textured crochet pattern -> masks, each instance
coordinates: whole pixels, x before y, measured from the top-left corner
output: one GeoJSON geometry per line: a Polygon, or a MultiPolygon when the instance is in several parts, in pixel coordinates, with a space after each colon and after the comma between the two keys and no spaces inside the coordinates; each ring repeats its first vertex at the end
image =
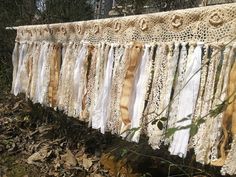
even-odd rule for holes
{"type": "MultiPolygon", "coordinates": [[[[236,118],[235,109],[230,109],[213,117],[209,113],[234,93],[236,69],[235,59],[236,53],[236,3],[221,5],[143,15],[68,23],[43,25],[21,26],[17,27],[17,33],[15,46],[12,57],[13,71],[12,94],[23,93],[34,102],[60,110],[69,116],[74,117],[86,122],[94,129],[100,129],[101,133],[109,132],[119,135],[129,141],[138,142],[141,133],[149,137],[149,143],[153,149],[159,149],[162,142],[169,146],[170,154],[185,157],[189,148],[193,148],[198,162],[211,165],[222,166],[222,174],[236,174],[236,118]],[[172,136],[165,137],[169,129],[177,129],[172,136]],[[198,130],[194,137],[191,133],[192,127],[198,125],[198,130]]],[[[232,104],[236,105],[236,100],[231,100],[232,104]]]]}
{"type": "Polygon", "coordinates": [[[112,43],[128,43],[131,41],[141,41],[145,43],[160,42],[187,41],[191,41],[195,42],[200,41],[207,43],[209,42],[224,41],[230,40],[235,36],[236,4],[232,2],[232,4],[196,8],[166,12],[143,15],[131,16],[120,18],[115,18],[96,20],[67,23],[43,25],[23,26],[18,27],[18,31],[16,41],[50,41],[66,43],[70,41],[85,41],[93,43],[105,42],[112,43]]]}

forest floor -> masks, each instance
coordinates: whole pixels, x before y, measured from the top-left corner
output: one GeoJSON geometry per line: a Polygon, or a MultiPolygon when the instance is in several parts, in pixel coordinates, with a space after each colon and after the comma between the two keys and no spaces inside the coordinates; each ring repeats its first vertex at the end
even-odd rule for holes
{"type": "Polygon", "coordinates": [[[141,177],[189,176],[200,177],[211,176],[220,177],[219,168],[213,167],[203,166],[195,162],[193,153],[189,153],[186,159],[184,160],[174,156],[170,156],[166,147],[162,147],[160,151],[154,151],[148,146],[146,137],[142,137],[139,144],[126,142],[117,136],[107,133],[103,135],[96,130],[88,128],[87,124],[67,117],[62,113],[49,108],[45,108],[38,104],[33,104],[22,95],[16,97],[8,92],[6,92],[0,95],[0,177],[47,177],[51,176],[64,177],[107,177],[112,176],[123,177],[141,177]]]}

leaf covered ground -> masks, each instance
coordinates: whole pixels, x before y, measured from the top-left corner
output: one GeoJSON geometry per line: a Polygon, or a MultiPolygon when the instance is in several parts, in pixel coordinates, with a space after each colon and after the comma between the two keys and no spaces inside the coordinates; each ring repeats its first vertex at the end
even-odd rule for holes
{"type": "Polygon", "coordinates": [[[147,138],[142,137],[139,144],[127,142],[116,136],[107,133],[103,136],[99,131],[88,128],[87,124],[67,117],[62,113],[49,108],[43,107],[38,104],[33,104],[22,95],[16,97],[8,92],[0,94],[0,177],[68,177],[111,177],[115,176],[120,177],[147,177],[151,176],[155,177],[176,176],[191,176],[198,177],[213,176],[217,177],[220,176],[219,169],[215,167],[203,166],[195,162],[194,155],[191,151],[184,160],[174,156],[170,156],[167,147],[162,146],[161,150],[155,151],[151,149],[147,142],[147,138]]]}

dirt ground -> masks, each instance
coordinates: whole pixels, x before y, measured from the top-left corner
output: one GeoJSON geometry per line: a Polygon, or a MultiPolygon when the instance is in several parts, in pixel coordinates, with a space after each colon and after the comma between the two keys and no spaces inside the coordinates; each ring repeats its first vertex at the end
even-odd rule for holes
{"type": "Polygon", "coordinates": [[[167,148],[163,146],[161,150],[155,151],[151,149],[147,142],[147,138],[142,137],[139,144],[127,142],[116,136],[109,134],[102,135],[99,131],[88,128],[87,124],[65,116],[63,113],[47,108],[45,108],[38,104],[33,104],[22,95],[16,97],[8,92],[6,92],[0,95],[0,177],[47,177],[51,176],[64,177],[111,177],[115,176],[120,177],[140,177],[191,176],[198,177],[211,176],[220,177],[219,168],[213,167],[203,166],[195,162],[193,152],[189,153],[186,159],[181,159],[177,157],[169,155],[167,148]]]}

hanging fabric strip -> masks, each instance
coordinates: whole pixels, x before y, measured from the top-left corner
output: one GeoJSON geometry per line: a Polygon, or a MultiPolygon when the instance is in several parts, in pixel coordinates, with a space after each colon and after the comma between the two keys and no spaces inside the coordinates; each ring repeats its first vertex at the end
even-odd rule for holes
{"type": "Polygon", "coordinates": [[[58,100],[58,106],[59,110],[64,110],[65,113],[68,113],[70,105],[70,101],[72,89],[71,85],[73,81],[73,75],[75,60],[75,55],[77,50],[75,50],[76,46],[76,44],[72,43],[70,43],[66,48],[64,56],[64,58],[62,58],[62,63],[60,76],[58,92],[57,94],[58,100]]]}
{"type": "Polygon", "coordinates": [[[110,68],[107,68],[107,63],[112,62],[113,61],[108,61],[112,58],[109,58],[111,50],[113,50],[110,45],[104,44],[101,45],[102,49],[104,49],[100,54],[100,67],[98,64],[99,75],[97,79],[97,94],[96,92],[97,97],[94,104],[94,108],[92,112],[91,119],[92,128],[97,129],[99,129],[101,126],[101,118],[103,110],[101,110],[106,108],[102,108],[103,102],[104,101],[103,99],[104,87],[105,81],[104,79],[108,77],[107,74],[107,70],[110,72],[112,72],[112,66],[110,63],[110,68]]]}
{"type": "MultiPolygon", "coordinates": [[[[88,44],[84,44],[86,48],[86,52],[84,58],[82,54],[81,57],[81,63],[78,63],[78,72],[76,77],[78,77],[77,83],[79,84],[78,93],[76,96],[77,101],[75,110],[78,115],[80,120],[88,121],[88,117],[84,117],[83,113],[85,108],[85,101],[87,93],[88,78],[88,74],[91,62],[92,56],[92,51],[94,47],[93,46],[88,44]]],[[[84,52],[83,50],[82,52],[84,52]]]]}
{"type": "Polygon", "coordinates": [[[34,103],[38,103],[38,102],[42,101],[42,92],[43,82],[44,78],[42,76],[43,64],[45,61],[45,59],[47,55],[49,44],[48,42],[43,42],[42,45],[39,56],[39,58],[37,72],[37,78],[35,99],[34,100],[33,99],[34,103]]]}
{"type": "MultiPolygon", "coordinates": [[[[172,106],[170,97],[173,90],[172,89],[175,83],[174,82],[175,78],[177,74],[177,66],[179,58],[180,52],[180,43],[175,43],[174,46],[173,58],[170,61],[168,73],[167,83],[168,83],[166,87],[167,88],[166,90],[167,92],[165,102],[165,107],[167,107],[172,108],[169,106],[172,106]]],[[[170,116],[166,116],[168,117],[168,120],[164,122],[161,123],[164,124],[168,123],[167,126],[167,128],[172,126],[170,119],[172,118],[170,116]]],[[[182,63],[178,65],[182,67],[178,67],[180,68],[184,68],[185,67],[184,63],[182,63]]],[[[169,144],[169,140],[170,141],[167,137],[165,140],[165,144],[169,144]]],[[[169,49],[172,50],[173,50],[171,46],[173,44],[170,44],[169,49]]],[[[175,102],[175,98],[174,96],[174,100],[175,102]]],[[[176,85],[179,86],[179,85],[180,84],[176,85]]],[[[167,111],[170,112],[170,111],[171,110],[167,111]]],[[[173,121],[173,118],[172,119],[173,121]]]]}
{"type": "Polygon", "coordinates": [[[31,80],[32,72],[32,60],[34,45],[34,43],[29,43],[28,47],[27,52],[24,59],[21,72],[21,83],[22,81],[21,89],[21,93],[25,93],[26,97],[29,97],[29,85],[31,80]]]}
{"type": "Polygon", "coordinates": [[[40,104],[47,105],[48,101],[48,88],[50,80],[50,60],[49,56],[52,51],[53,45],[52,43],[49,43],[47,50],[45,53],[45,55],[43,57],[43,61],[42,68],[40,76],[41,81],[40,85],[40,89],[39,102],[40,104]]]}
{"type": "Polygon", "coordinates": [[[82,103],[81,99],[79,99],[80,97],[78,96],[80,87],[82,87],[80,84],[81,80],[82,72],[83,63],[86,57],[87,49],[87,45],[86,43],[82,43],[80,47],[79,47],[77,52],[78,52],[76,56],[75,56],[76,58],[73,76],[72,91],[72,95],[71,106],[70,115],[74,117],[79,117],[81,111],[82,103]]]}
{"type": "Polygon", "coordinates": [[[97,104],[95,107],[95,110],[93,114],[92,123],[92,127],[98,129],[100,128],[101,129],[101,133],[105,133],[106,127],[106,121],[108,120],[110,113],[109,115],[110,103],[110,90],[112,82],[112,72],[114,60],[114,45],[111,45],[108,56],[108,59],[104,77],[104,81],[103,86],[101,90],[97,104]]]}
{"type": "MultiPolygon", "coordinates": [[[[201,74],[200,87],[198,96],[197,101],[195,108],[194,114],[192,119],[196,122],[199,117],[201,117],[202,113],[203,104],[205,89],[207,78],[210,59],[209,56],[209,46],[207,43],[203,48],[203,56],[202,65],[201,74]]],[[[190,139],[190,143],[189,148],[195,148],[195,146],[197,142],[197,136],[195,135],[190,139]]]]}
{"type": "MultiPolygon", "coordinates": [[[[65,96],[65,100],[63,102],[65,103],[64,112],[66,112],[69,116],[69,113],[71,117],[72,115],[70,111],[73,107],[72,105],[73,87],[72,87],[74,79],[74,73],[76,58],[77,57],[80,46],[79,44],[75,43],[73,43],[70,50],[70,54],[66,57],[68,57],[67,69],[66,72],[67,72],[66,77],[65,83],[64,81],[66,91],[65,96]]],[[[82,86],[78,88],[82,88],[82,86]]]]}
{"type": "MultiPolygon", "coordinates": [[[[224,85],[228,85],[228,79],[229,73],[232,63],[229,59],[230,49],[231,51],[231,45],[230,47],[226,47],[224,51],[223,52],[224,47],[223,44],[218,44],[221,49],[219,59],[221,60],[219,66],[221,66],[221,70],[216,72],[218,73],[220,72],[218,79],[215,79],[218,81],[216,87],[216,89],[213,102],[213,110],[217,108],[221,103],[222,105],[222,101],[226,99],[226,89],[224,85]]],[[[218,146],[220,142],[222,116],[224,114],[220,113],[214,117],[210,129],[207,131],[211,132],[209,137],[210,139],[209,143],[210,143],[209,147],[210,151],[208,152],[207,156],[210,157],[210,161],[213,162],[217,159],[219,154],[218,151],[218,146]]]]}
{"type": "Polygon", "coordinates": [[[36,43],[32,43],[31,49],[30,47],[31,52],[29,52],[27,64],[26,70],[27,70],[28,77],[28,81],[25,94],[26,94],[26,97],[29,98],[30,96],[30,92],[31,84],[33,77],[33,62],[34,54],[36,47],[36,43]]]}
{"type": "Polygon", "coordinates": [[[59,81],[59,75],[61,63],[61,44],[59,43],[57,44],[53,44],[52,49],[52,50],[49,57],[50,67],[50,80],[48,88],[48,100],[50,107],[55,107],[57,102],[57,93],[59,81]]]}
{"type": "Polygon", "coordinates": [[[161,105],[163,101],[163,100],[160,99],[163,98],[162,94],[163,94],[165,87],[164,89],[164,84],[165,80],[164,79],[167,72],[166,70],[167,68],[167,62],[168,52],[168,48],[167,44],[163,43],[159,44],[155,54],[154,73],[151,92],[150,95],[148,104],[145,113],[147,120],[148,123],[147,128],[147,134],[149,138],[149,143],[152,147],[154,149],[159,149],[160,144],[163,136],[163,131],[158,128],[156,124],[152,124],[156,120],[161,118],[159,114],[163,111],[161,105]]]}
{"type": "Polygon", "coordinates": [[[132,98],[131,96],[134,88],[134,83],[135,75],[138,65],[139,65],[142,54],[142,49],[143,47],[141,43],[140,43],[135,42],[130,44],[130,51],[128,55],[127,61],[127,68],[124,81],[123,83],[122,94],[120,100],[121,100],[120,103],[121,117],[122,121],[121,134],[122,136],[126,136],[124,132],[130,128],[131,124],[131,120],[132,118],[130,114],[132,110],[129,109],[131,104],[132,98]]]}
{"type": "Polygon", "coordinates": [[[29,96],[31,100],[36,100],[36,89],[38,77],[38,65],[39,57],[41,49],[41,45],[40,44],[36,42],[35,44],[33,59],[32,75],[32,79],[30,87],[30,92],[29,96]]]}
{"type": "Polygon", "coordinates": [[[106,68],[106,73],[104,77],[103,91],[100,99],[101,101],[101,108],[100,106],[101,112],[101,116],[100,121],[101,119],[100,127],[101,133],[103,133],[104,134],[106,130],[106,122],[108,119],[110,115],[110,100],[111,94],[110,90],[112,82],[112,76],[114,60],[114,48],[117,47],[113,44],[112,43],[108,56],[108,60],[106,68]]]}
{"type": "Polygon", "coordinates": [[[146,45],[143,47],[145,48],[144,53],[142,57],[141,62],[139,66],[135,75],[134,90],[133,96],[134,100],[131,104],[132,107],[131,112],[131,129],[139,128],[139,129],[133,132],[131,132],[131,141],[138,142],[139,140],[141,129],[141,124],[143,109],[144,111],[145,98],[148,87],[148,83],[149,73],[152,63],[152,58],[154,50],[154,46],[146,45]]]}
{"type": "MultiPolygon", "coordinates": [[[[183,85],[182,89],[181,89],[179,101],[178,114],[177,116],[178,120],[176,123],[176,127],[187,126],[191,124],[191,118],[193,114],[194,109],[198,93],[200,81],[200,74],[199,69],[201,68],[202,52],[203,43],[199,42],[194,50],[194,45],[190,44],[186,69],[183,85]],[[185,120],[180,122],[177,122],[184,118],[189,118],[189,120],[185,120]]],[[[173,141],[170,146],[169,150],[171,154],[175,155],[179,155],[181,157],[185,157],[187,152],[187,148],[189,139],[189,134],[190,128],[185,128],[187,129],[178,130],[175,132],[173,137],[173,141]]]]}
{"type": "MultiPolygon", "coordinates": [[[[233,64],[232,70],[231,70],[229,78],[229,86],[227,92],[228,92],[227,95],[228,97],[234,95],[234,97],[231,97],[230,102],[232,99],[232,106],[231,108],[231,105],[228,106],[224,114],[223,120],[222,122],[223,126],[224,138],[223,143],[226,142],[227,142],[227,137],[226,133],[227,133],[225,129],[227,128],[231,129],[231,133],[232,139],[231,147],[230,151],[229,151],[223,167],[222,166],[221,172],[224,176],[226,173],[230,175],[236,174],[236,127],[236,107],[235,94],[236,86],[235,82],[236,76],[236,64],[235,60],[236,52],[236,44],[235,42],[231,50],[229,58],[230,58],[230,62],[234,63],[233,64]],[[233,112],[231,112],[231,115],[226,115],[229,114],[232,108],[233,108],[233,112]],[[231,126],[228,126],[223,124],[231,124],[231,126]],[[227,116],[231,116],[231,121],[229,117],[227,118],[226,119],[227,116]]],[[[224,156],[223,148],[225,148],[225,144],[221,144],[221,158],[224,160],[223,158],[224,156]]]]}
{"type": "Polygon", "coordinates": [[[19,59],[19,53],[20,43],[18,42],[16,42],[14,48],[12,55],[13,72],[13,74],[12,79],[13,77],[11,92],[12,93],[14,94],[14,89],[17,75],[18,71],[19,59]]]}
{"type": "MultiPolygon", "coordinates": [[[[181,43],[181,49],[180,54],[178,67],[177,74],[177,80],[176,80],[174,89],[173,100],[172,99],[169,113],[168,120],[168,128],[173,128],[175,125],[177,121],[178,108],[179,102],[180,93],[181,89],[183,86],[184,79],[184,75],[186,70],[187,58],[187,47],[186,49],[187,43],[185,42],[183,43],[181,43]]],[[[170,139],[166,139],[166,144],[169,142],[173,141],[171,139],[173,138],[168,138],[170,139]]]]}
{"type": "MultiPolygon", "coordinates": [[[[99,43],[97,50],[97,54],[96,71],[94,87],[94,99],[92,108],[91,113],[93,114],[95,107],[95,106],[97,103],[99,95],[100,83],[100,78],[104,77],[103,76],[104,58],[103,54],[105,53],[105,43],[99,43]]],[[[90,116],[90,119],[89,126],[93,125],[92,124],[92,116],[90,116]]]]}
{"type": "Polygon", "coordinates": [[[125,60],[127,59],[126,54],[127,56],[127,51],[129,51],[127,46],[120,45],[115,48],[115,60],[113,69],[112,82],[111,89],[111,93],[110,108],[111,106],[110,112],[111,110],[109,118],[106,124],[108,132],[109,130],[113,135],[114,133],[119,134],[121,127],[121,121],[120,116],[121,118],[120,105],[120,101],[123,83],[125,75],[125,64],[126,64],[125,60]]]}
{"type": "MultiPolygon", "coordinates": [[[[203,102],[201,110],[201,114],[199,118],[208,114],[213,107],[212,103],[213,105],[214,96],[216,79],[217,69],[219,65],[221,57],[220,47],[215,44],[211,44],[209,50],[208,56],[210,56],[210,62],[208,68],[208,76],[206,82],[203,99],[202,103],[203,102]]],[[[209,115],[204,118],[206,121],[202,124],[200,126],[197,133],[194,138],[195,143],[195,147],[194,147],[196,155],[196,160],[201,163],[206,164],[210,163],[210,158],[211,157],[207,156],[210,150],[209,146],[209,140],[210,142],[209,136],[210,136],[208,131],[209,129],[210,131],[213,119],[209,115]]]]}
{"type": "Polygon", "coordinates": [[[147,135],[149,144],[155,149],[159,148],[162,143],[170,145],[169,149],[170,153],[185,158],[187,151],[187,147],[193,148],[196,155],[196,161],[205,164],[223,166],[221,173],[226,174],[236,174],[235,159],[236,140],[234,100],[224,113],[217,114],[214,118],[211,113],[228,97],[235,85],[234,71],[236,66],[231,69],[235,59],[235,46],[228,43],[235,42],[236,18],[236,3],[212,6],[153,14],[134,16],[68,23],[24,26],[17,27],[16,41],[12,57],[13,67],[13,77],[11,93],[16,94],[23,93],[34,102],[60,109],[68,116],[72,116],[89,123],[92,128],[100,129],[103,134],[107,131],[126,137],[130,141],[138,142],[141,132],[147,135]],[[179,130],[167,139],[165,135],[169,128],[174,128],[187,126],[187,129],[179,130]],[[190,134],[189,125],[200,125],[196,135],[189,140],[190,134]],[[193,72],[201,67],[201,72],[193,72]],[[189,78],[194,73],[194,77],[189,78]]]}
{"type": "Polygon", "coordinates": [[[14,95],[18,95],[19,93],[23,91],[22,86],[23,88],[26,83],[25,82],[26,76],[24,75],[25,69],[25,61],[29,44],[25,43],[21,44],[20,43],[19,52],[19,59],[16,76],[14,88],[14,95]]]}
{"type": "Polygon", "coordinates": [[[94,97],[94,88],[96,71],[97,53],[97,47],[90,45],[88,50],[89,52],[87,60],[87,66],[84,67],[87,68],[86,77],[86,91],[83,102],[83,111],[81,116],[83,119],[84,120],[89,121],[89,118],[92,107],[93,104],[92,104],[94,97]]]}

